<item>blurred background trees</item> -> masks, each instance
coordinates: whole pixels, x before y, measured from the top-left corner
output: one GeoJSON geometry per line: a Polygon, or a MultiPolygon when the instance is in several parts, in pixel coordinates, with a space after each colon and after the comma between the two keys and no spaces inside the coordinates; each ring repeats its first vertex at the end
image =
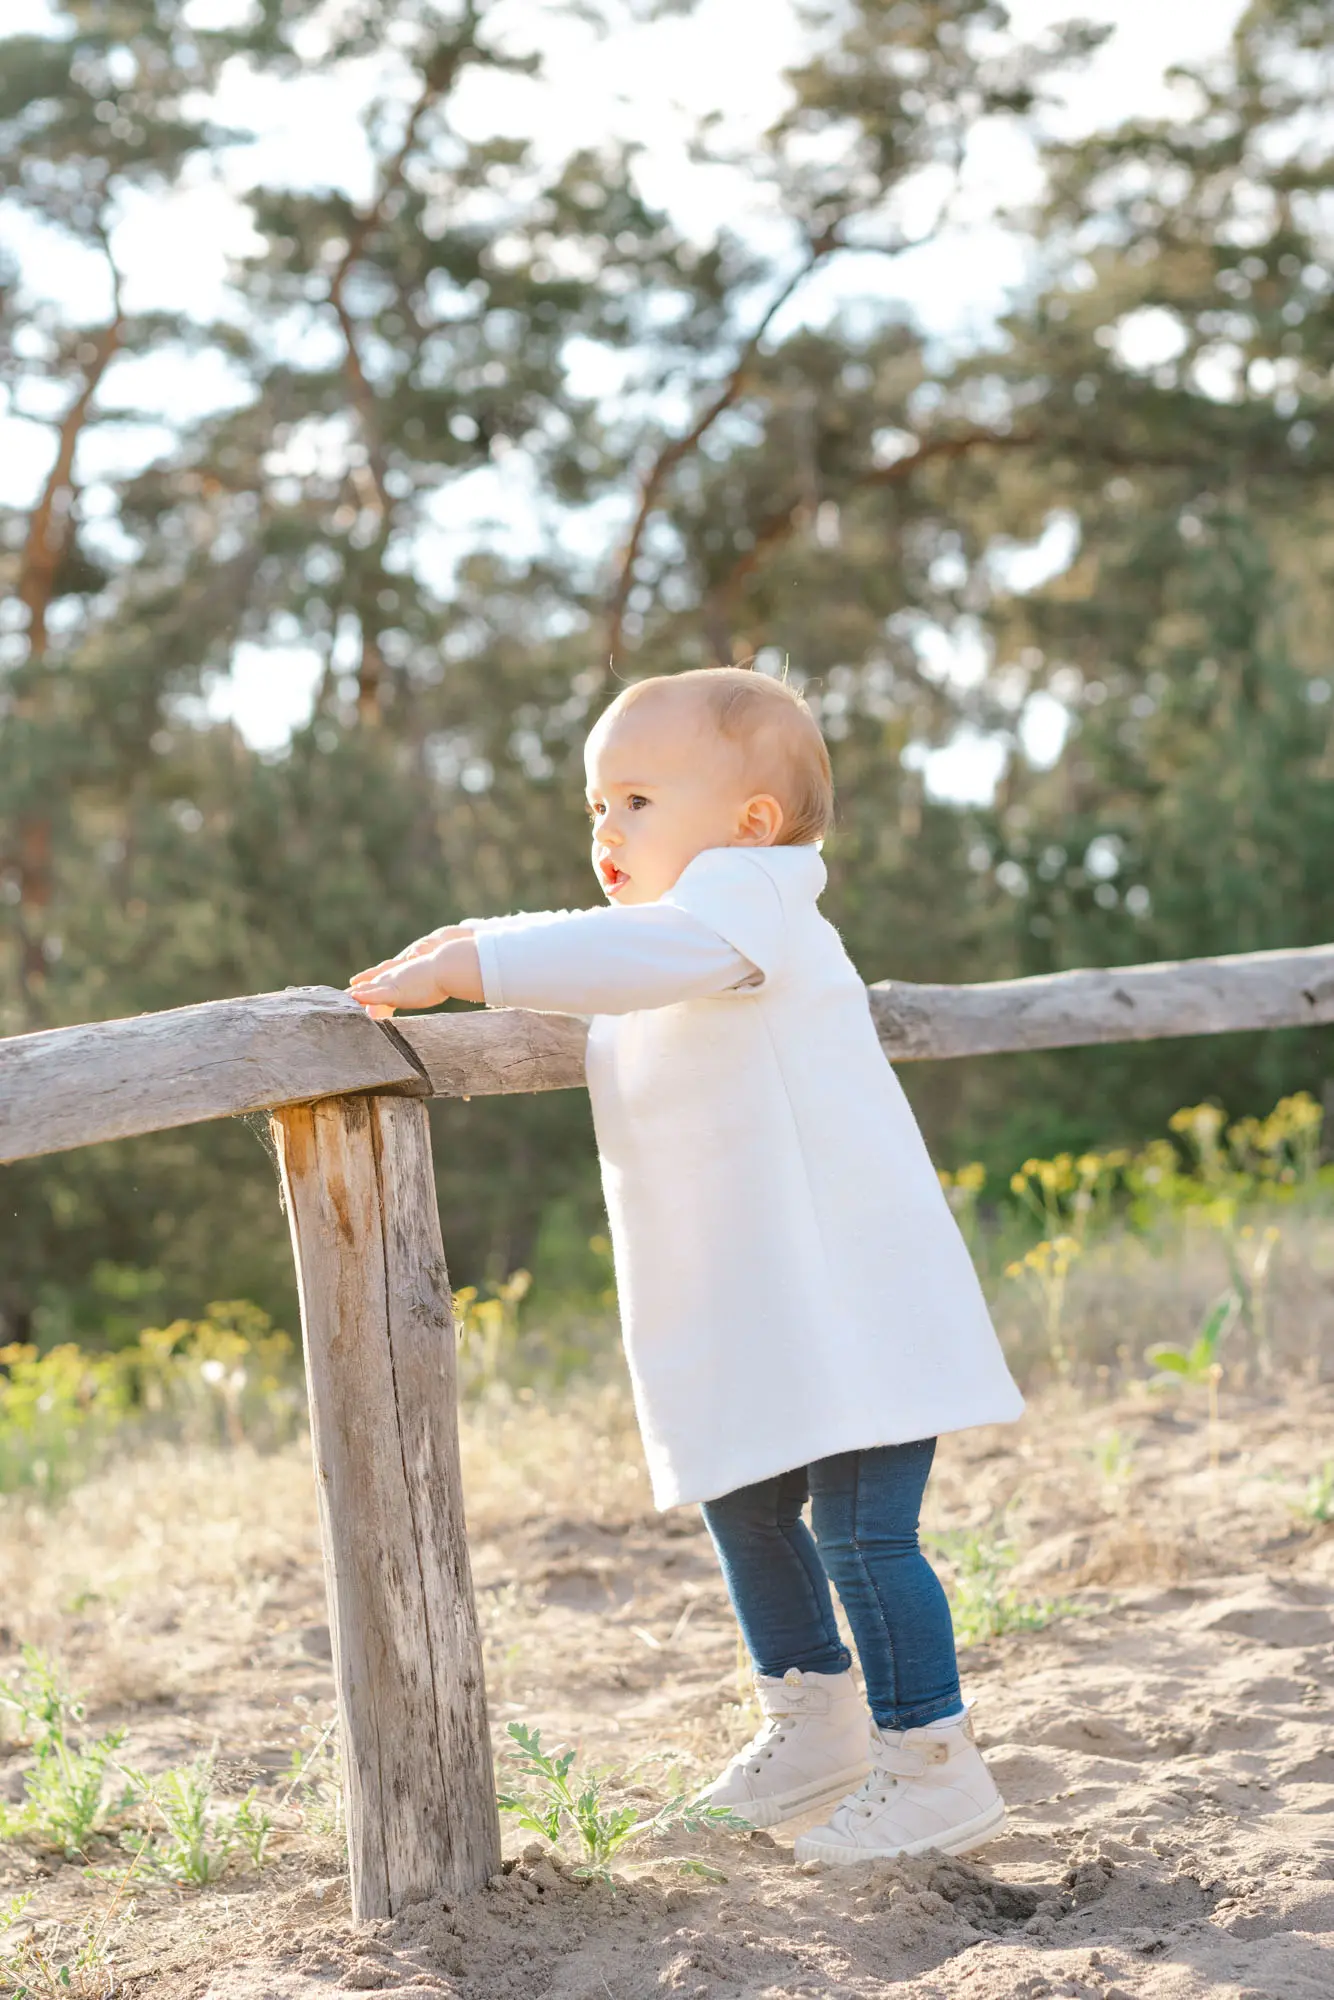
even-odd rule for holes
{"type": "MultiPolygon", "coordinates": [[[[832,743],[841,804],[826,905],[867,977],[958,980],[1334,939],[1334,765],[1329,638],[1334,609],[1331,39],[1321,5],[1256,0],[1223,61],[1181,88],[1181,118],[1056,143],[1042,121],[1043,98],[1097,46],[1099,30],[1075,26],[1026,46],[991,0],[856,0],[814,27],[785,111],[743,163],[776,219],[762,241],[723,223],[703,242],[645,203],[631,150],[603,145],[552,161],[512,137],[476,138],[456,110],[468,75],[538,65],[492,31],[493,10],[364,2],[317,35],[315,7],[262,0],[234,27],[203,29],[181,0],[69,1],[53,29],[0,42],[0,143],[5,208],[96,251],[106,267],[102,315],[79,319],[33,297],[18,232],[0,269],[0,376],[13,410],[50,427],[49,469],[31,503],[0,505],[0,1031],[9,1033],[295,983],[331,982],[450,916],[594,901],[580,807],[582,734],[620,677],[739,658],[804,680],[832,743]],[[366,198],[255,182],[227,317],[125,311],[111,222],[128,188],[169,200],[195,162],[245,142],[210,114],[218,78],[242,64],[260,90],[393,46],[403,87],[363,107],[373,174],[366,198]],[[1038,271],[993,335],[946,348],[875,287],[856,310],[796,311],[830,264],[855,258],[873,275],[947,227],[974,134],[1027,134],[1044,165],[1045,197],[1024,219],[1038,271]],[[310,718],[272,750],[249,745],[217,696],[230,671],[301,646],[320,660],[310,718]],[[521,466],[527,537],[455,531],[478,472],[521,466]],[[930,782],[933,750],[990,742],[999,778],[989,804],[958,805],[930,782]],[[202,413],[155,399],[154,357],[225,367],[231,391],[202,413]],[[137,471],[115,469],[117,427],[157,422],[162,441],[137,471]]],[[[129,1338],[145,1321],[240,1295],[289,1313],[288,1251],[260,1133],[238,1122],[0,1172],[0,1336],[129,1338]]],[[[1264,1111],[1282,1090],[1322,1088],[1329,1056],[1318,1038],[1286,1035],[944,1066],[905,1073],[941,1163],[1146,1135],[1187,1095],[1264,1111]]],[[[455,1282],[534,1265],[539,1287],[592,1282],[599,1211],[586,1105],[566,1095],[438,1107],[437,1160],[455,1282]]]]}

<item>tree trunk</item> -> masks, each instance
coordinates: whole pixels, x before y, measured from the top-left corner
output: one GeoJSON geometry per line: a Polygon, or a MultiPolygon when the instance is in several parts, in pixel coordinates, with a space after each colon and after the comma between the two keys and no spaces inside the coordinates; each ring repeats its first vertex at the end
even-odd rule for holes
{"type": "Polygon", "coordinates": [[[457,1895],[480,1886],[500,1865],[499,1829],[458,1461],[454,1328],[435,1197],[426,1109],[414,1099],[346,1096],[277,1110],[273,1120],[297,1267],[344,1766],[353,1913],[359,1919],[389,1916],[427,1894],[457,1895]]]}

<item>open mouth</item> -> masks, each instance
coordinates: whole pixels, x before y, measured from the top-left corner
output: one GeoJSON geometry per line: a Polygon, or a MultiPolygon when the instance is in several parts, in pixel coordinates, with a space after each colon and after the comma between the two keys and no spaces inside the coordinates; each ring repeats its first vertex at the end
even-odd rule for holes
{"type": "Polygon", "coordinates": [[[628,874],[610,861],[604,861],[598,866],[604,891],[610,895],[616,894],[629,880],[628,874]]]}

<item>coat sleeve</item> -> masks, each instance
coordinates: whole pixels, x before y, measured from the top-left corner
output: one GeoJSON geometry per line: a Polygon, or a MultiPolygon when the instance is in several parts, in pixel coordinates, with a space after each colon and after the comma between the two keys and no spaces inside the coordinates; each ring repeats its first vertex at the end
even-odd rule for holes
{"type": "Polygon", "coordinates": [[[468,924],[475,934],[486,1002],[492,1007],[522,1007],[587,1015],[628,1013],[716,995],[757,981],[757,967],[707,924],[664,899],[654,904],[549,913],[468,924]]]}
{"type": "Polygon", "coordinates": [[[781,969],[787,948],[788,929],[783,899],[771,873],[750,849],[740,848],[705,849],[684,870],[658,907],[671,906],[692,916],[749,960],[758,975],[753,984],[769,983],[781,969]]]}
{"type": "Polygon", "coordinates": [[[522,912],[478,918],[472,917],[458,919],[460,927],[467,928],[476,933],[541,925],[562,921],[574,915],[587,914],[592,912],[561,910],[563,911],[522,912]]]}

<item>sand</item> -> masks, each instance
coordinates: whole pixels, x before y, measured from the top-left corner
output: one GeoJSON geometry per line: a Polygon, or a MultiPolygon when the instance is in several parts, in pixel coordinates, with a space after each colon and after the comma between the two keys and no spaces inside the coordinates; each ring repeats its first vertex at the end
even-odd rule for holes
{"type": "MultiPolygon", "coordinates": [[[[968,1648],[963,1669],[980,1739],[1012,1811],[1005,1834],[966,1860],[926,1859],[841,1871],[793,1868],[792,1834],[683,1838],[628,1853],[612,1882],[583,1879],[521,1832],[507,1833],[506,1873],[455,1907],[423,1903],[384,1925],[352,1926],[336,1847],[285,1819],[271,1866],[194,1893],[149,1887],[116,1940],[122,1992],[139,2000],[316,2000],[332,1992],[623,2000],[670,1994],[721,2000],[843,2000],[891,1992],[908,2000],[1039,2000],[1050,1994],[1097,2000],[1327,2000],[1334,1986],[1334,1531],[1299,1511],[1309,1471],[1334,1451],[1334,1395],[1317,1388],[1276,1399],[1228,1397],[1212,1448],[1202,1406],[1136,1396],[1096,1408],[1048,1398],[1018,1427],[946,1441],[932,1500],[932,1526],[1007,1534],[1020,1554],[1007,1582],[1026,1599],[1066,1601],[1049,1624],[968,1648]],[[725,1881],[681,1873],[682,1858],[708,1863],[725,1881]]],[[[0,1676],[25,1638],[58,1652],[90,1694],[94,1723],[125,1722],[144,1761],[164,1763],[217,1740],[231,1790],[257,1781],[271,1796],[301,1726],[329,1714],[329,1667],[305,1461],[297,1452],[262,1463],[247,1456],[122,1467],[49,1517],[12,1505],[6,1526],[0,1676]]],[[[468,1445],[474,1548],[498,1744],[518,1717],[654,1798],[709,1771],[755,1726],[736,1673],[736,1633],[697,1517],[651,1513],[618,1391],[550,1420],[532,1405],[471,1423],[468,1445]]],[[[69,1918],[109,1895],[55,1856],[0,1848],[0,1887],[36,1886],[32,1918],[69,1918]]],[[[24,1759],[10,1745],[0,1789],[12,1794],[24,1759]]]]}

